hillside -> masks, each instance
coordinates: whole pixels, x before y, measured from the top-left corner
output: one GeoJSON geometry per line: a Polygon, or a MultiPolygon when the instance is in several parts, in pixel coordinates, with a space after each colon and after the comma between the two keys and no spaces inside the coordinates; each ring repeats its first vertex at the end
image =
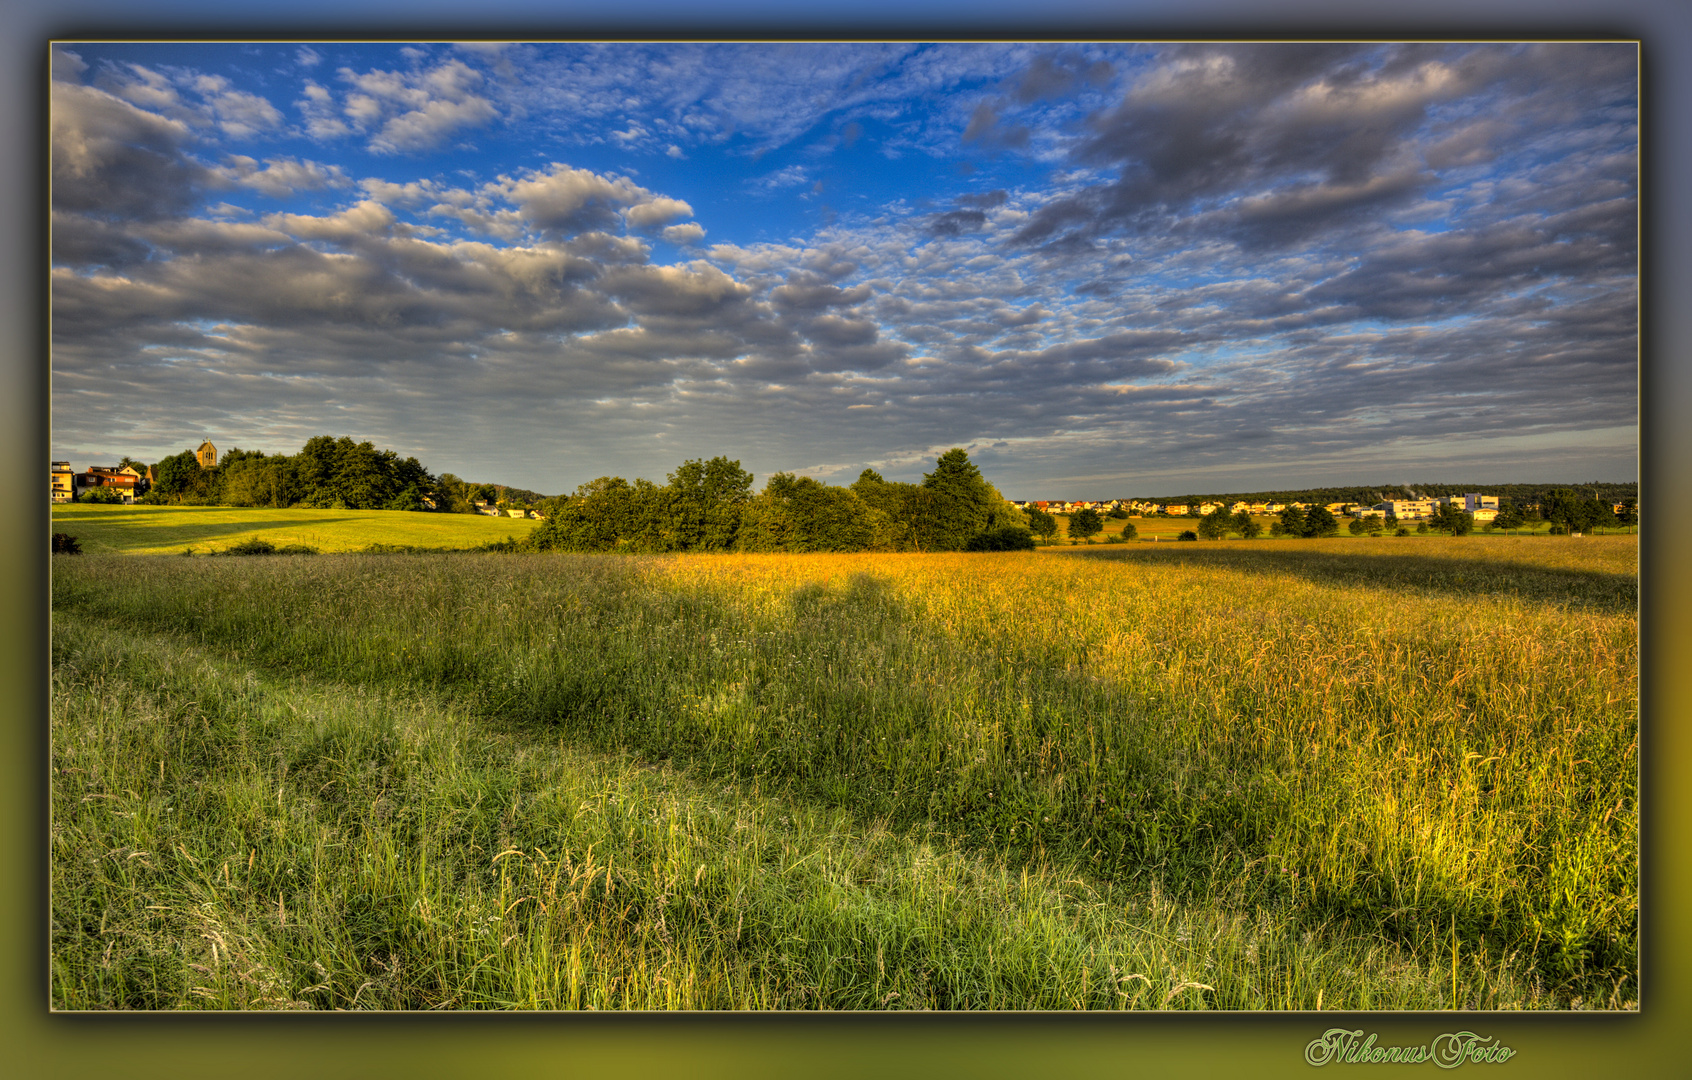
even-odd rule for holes
{"type": "Polygon", "coordinates": [[[245,540],[262,539],[277,545],[305,545],[323,552],[361,551],[373,545],[438,549],[467,549],[524,535],[541,523],[534,520],[459,514],[436,514],[394,511],[69,504],[53,507],[53,530],[74,535],[87,553],[178,554],[191,547],[199,555],[223,550],[245,540]]]}

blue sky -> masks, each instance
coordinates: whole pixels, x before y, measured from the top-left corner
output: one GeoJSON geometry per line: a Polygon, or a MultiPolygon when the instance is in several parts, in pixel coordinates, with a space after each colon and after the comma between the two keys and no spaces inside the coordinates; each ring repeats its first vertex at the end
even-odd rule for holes
{"type": "Polygon", "coordinates": [[[1636,479],[1638,60],[1633,44],[724,44],[63,44],[55,49],[52,92],[53,456],[93,464],[125,454],[151,460],[200,441],[290,453],[312,434],[350,435],[419,456],[432,470],[559,493],[602,474],[659,479],[683,459],[728,453],[762,478],[783,469],[846,484],[865,466],[909,480],[956,444],[1010,497],[1164,494],[1372,482],[1636,479]]]}

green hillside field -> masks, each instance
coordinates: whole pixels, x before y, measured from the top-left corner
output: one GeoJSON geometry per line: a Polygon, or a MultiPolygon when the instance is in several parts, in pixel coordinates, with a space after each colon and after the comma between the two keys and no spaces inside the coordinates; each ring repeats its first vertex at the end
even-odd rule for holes
{"type": "Polygon", "coordinates": [[[514,536],[521,538],[540,523],[536,520],[461,514],[444,514],[398,511],[71,504],[53,507],[53,530],[73,535],[87,553],[178,554],[191,547],[196,554],[209,554],[256,537],[279,546],[305,545],[326,553],[359,551],[375,545],[437,549],[469,549],[514,536]]]}

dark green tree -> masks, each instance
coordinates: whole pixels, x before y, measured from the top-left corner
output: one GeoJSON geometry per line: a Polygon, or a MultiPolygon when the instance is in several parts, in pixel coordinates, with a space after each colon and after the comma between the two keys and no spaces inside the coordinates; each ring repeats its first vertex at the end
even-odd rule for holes
{"type": "Polygon", "coordinates": [[[669,548],[678,551],[728,551],[735,546],[740,526],[742,509],[752,497],[753,476],[741,468],[739,461],[719,456],[707,461],[687,460],[670,477],[665,491],[669,521],[669,548]]]}
{"type": "Polygon", "coordinates": [[[1033,534],[1049,543],[1058,531],[1058,523],[1055,517],[1037,508],[1031,508],[1025,512],[1029,523],[1029,527],[1033,534]]]}
{"type": "Polygon", "coordinates": [[[823,484],[812,478],[778,472],[770,477],[763,492],[746,506],[739,537],[739,549],[751,552],[839,552],[867,550],[875,540],[876,530],[871,509],[852,490],[823,484]]]}
{"type": "Polygon", "coordinates": [[[992,490],[963,449],[954,448],[939,456],[934,472],[924,475],[921,486],[933,494],[933,501],[916,525],[924,550],[943,551],[961,550],[971,536],[988,528],[991,507],[994,501],[992,490]]]}
{"type": "Polygon", "coordinates": [[[1202,517],[1198,526],[1198,534],[1203,538],[1209,540],[1219,540],[1224,538],[1234,527],[1234,516],[1225,506],[1219,505],[1202,517]]]}
{"type": "Polygon", "coordinates": [[[1299,537],[1307,535],[1307,524],[1305,511],[1299,506],[1295,504],[1289,504],[1280,512],[1279,521],[1284,535],[1299,537]]]}
{"type": "Polygon", "coordinates": [[[896,551],[923,551],[918,524],[931,516],[936,499],[935,493],[922,485],[887,481],[873,469],[865,469],[850,488],[872,512],[872,519],[878,531],[875,547],[896,551]]]}
{"type": "Polygon", "coordinates": [[[1243,509],[1233,515],[1231,528],[1245,539],[1253,539],[1262,533],[1262,527],[1248,511],[1243,509]]]}
{"type": "Polygon", "coordinates": [[[1473,517],[1454,503],[1446,502],[1438,505],[1429,519],[1429,526],[1434,530],[1446,532],[1453,536],[1467,535],[1473,529],[1473,517]]]}
{"type": "Polygon", "coordinates": [[[1102,531],[1103,524],[1098,512],[1091,508],[1084,508],[1069,515],[1068,534],[1071,538],[1089,542],[1091,537],[1102,531]]]}
{"type": "Polygon", "coordinates": [[[155,482],[153,490],[163,496],[172,496],[188,491],[200,470],[195,454],[192,450],[186,450],[178,454],[164,459],[155,465],[155,482]]]}
{"type": "Polygon", "coordinates": [[[1307,537],[1329,537],[1338,535],[1339,525],[1333,513],[1321,506],[1312,506],[1305,515],[1305,523],[1303,535],[1307,537]]]}

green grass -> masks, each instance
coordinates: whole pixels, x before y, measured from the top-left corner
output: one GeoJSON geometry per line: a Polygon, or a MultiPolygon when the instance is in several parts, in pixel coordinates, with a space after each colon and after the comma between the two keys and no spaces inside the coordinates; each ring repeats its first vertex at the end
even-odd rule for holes
{"type": "Polygon", "coordinates": [[[53,993],[58,1008],[292,1007],[899,1008],[1632,1008],[1637,1001],[1637,549],[1630,538],[1258,542],[974,556],[338,556],[212,560],[59,557],[54,569],[53,993]]]}
{"type": "Polygon", "coordinates": [[[454,549],[473,548],[511,536],[522,537],[541,523],[536,520],[469,515],[367,510],[326,510],[169,506],[111,506],[69,504],[52,507],[53,530],[77,536],[85,553],[178,554],[188,547],[201,554],[222,551],[245,540],[262,539],[277,546],[302,545],[326,552],[360,551],[372,545],[454,549]]]}

